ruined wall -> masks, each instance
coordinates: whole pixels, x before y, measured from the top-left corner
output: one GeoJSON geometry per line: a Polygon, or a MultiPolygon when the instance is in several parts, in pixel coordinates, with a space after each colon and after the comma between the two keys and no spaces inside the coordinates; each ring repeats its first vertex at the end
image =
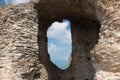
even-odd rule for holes
{"type": "Polygon", "coordinates": [[[4,8],[0,8],[0,80],[32,80],[33,76],[36,72],[38,63],[38,52],[37,35],[38,30],[37,28],[38,24],[37,23],[37,19],[35,11],[33,8],[33,4],[26,4],[28,5],[24,5],[14,6],[10,5],[4,8]]]}
{"type": "Polygon", "coordinates": [[[91,50],[91,52],[93,59],[94,67],[96,70],[96,79],[101,80],[119,80],[120,78],[120,66],[119,68],[120,64],[120,0],[100,0],[96,3],[98,4],[96,8],[97,16],[99,20],[101,23],[101,27],[99,35],[99,41],[97,45],[96,46],[92,52],[91,50]]]}
{"type": "Polygon", "coordinates": [[[35,79],[42,80],[109,80],[120,80],[120,58],[119,60],[120,54],[120,4],[120,0],[112,0],[108,1],[104,0],[49,0],[34,0],[34,3],[32,2],[15,6],[10,5],[4,8],[0,8],[0,80],[37,80],[35,79]],[[47,30],[51,24],[55,21],[62,21],[63,19],[67,19],[71,21],[72,45],[72,51],[70,64],[66,70],[61,70],[50,61],[50,57],[47,50],[47,30]]]}

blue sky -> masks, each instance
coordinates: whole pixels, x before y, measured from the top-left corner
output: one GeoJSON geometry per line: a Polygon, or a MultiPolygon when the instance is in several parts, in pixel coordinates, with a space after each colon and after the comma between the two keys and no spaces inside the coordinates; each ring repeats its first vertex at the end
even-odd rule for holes
{"type": "Polygon", "coordinates": [[[71,38],[71,33],[70,22],[67,20],[63,20],[63,22],[57,22],[57,21],[52,24],[49,28],[47,33],[48,41],[48,51],[51,57],[51,60],[59,67],[65,69],[68,63],[68,60],[71,53],[71,47],[72,49],[71,45],[71,41],[72,43],[71,38]]]}
{"type": "MultiPolygon", "coordinates": [[[[47,32],[48,42],[48,51],[50,55],[51,59],[52,62],[56,64],[59,68],[65,69],[68,63],[68,59],[71,53],[71,47],[72,49],[71,44],[71,32],[70,23],[69,21],[64,19],[63,22],[59,22],[55,21],[56,22],[52,23],[47,32]]],[[[0,4],[1,6],[5,6],[7,4],[12,4],[16,5],[20,3],[24,3],[30,1],[28,0],[0,0],[0,4]]]]}
{"type": "Polygon", "coordinates": [[[4,0],[0,0],[0,6],[4,6],[5,5],[5,1],[4,0]]]}
{"type": "Polygon", "coordinates": [[[5,6],[7,4],[11,4],[18,5],[16,4],[28,2],[31,0],[0,0],[0,6],[5,6]]]}

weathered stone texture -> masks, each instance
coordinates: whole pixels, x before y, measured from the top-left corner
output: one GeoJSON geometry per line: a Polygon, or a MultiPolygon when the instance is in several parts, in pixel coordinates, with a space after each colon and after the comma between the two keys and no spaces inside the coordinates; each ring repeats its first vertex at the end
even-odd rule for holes
{"type": "Polygon", "coordinates": [[[35,11],[33,8],[33,4],[26,5],[12,6],[8,6],[4,8],[1,8],[0,17],[1,18],[0,21],[0,80],[23,80],[24,78],[28,80],[32,80],[32,78],[35,73],[37,69],[38,54],[38,50],[37,37],[38,27],[36,15],[35,11]]]}
{"type": "Polygon", "coordinates": [[[6,7],[0,9],[0,80],[120,80],[120,0],[34,0],[33,3],[22,4],[16,6],[10,5],[6,7]],[[71,21],[72,45],[72,51],[69,65],[66,70],[61,70],[57,67],[50,61],[50,57],[47,50],[47,38],[46,34],[50,24],[55,21],[62,21],[63,19],[67,19],[71,21]]]}
{"type": "Polygon", "coordinates": [[[97,80],[119,80],[120,78],[120,0],[113,0],[107,1],[103,0],[99,0],[98,3],[97,8],[96,12],[97,10],[97,16],[101,23],[101,27],[99,35],[100,37],[99,36],[99,41],[98,43],[92,52],[93,54],[92,53],[94,60],[93,58],[94,64],[94,68],[95,66],[97,73],[96,71],[96,76],[97,80]]]}

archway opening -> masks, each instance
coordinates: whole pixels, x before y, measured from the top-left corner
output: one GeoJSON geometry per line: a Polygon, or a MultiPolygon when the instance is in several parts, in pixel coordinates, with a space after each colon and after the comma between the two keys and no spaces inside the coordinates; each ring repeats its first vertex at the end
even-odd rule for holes
{"type": "Polygon", "coordinates": [[[48,29],[47,33],[48,41],[47,46],[48,44],[48,52],[50,56],[50,60],[59,68],[62,69],[66,69],[68,66],[69,59],[71,54],[72,47],[71,42],[72,42],[71,35],[71,30],[70,21],[65,19],[64,18],[63,22],[58,22],[56,21],[52,23],[52,24],[48,29]]]}

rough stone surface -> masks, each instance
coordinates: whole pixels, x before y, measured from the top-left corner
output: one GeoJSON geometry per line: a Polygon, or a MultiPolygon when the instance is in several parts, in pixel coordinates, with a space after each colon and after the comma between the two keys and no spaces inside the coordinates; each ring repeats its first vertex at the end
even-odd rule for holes
{"type": "Polygon", "coordinates": [[[38,31],[37,26],[38,26],[37,21],[36,14],[32,6],[34,5],[32,4],[28,4],[30,5],[24,5],[16,6],[8,5],[8,6],[4,8],[0,8],[0,80],[22,80],[25,78],[28,80],[32,80],[33,76],[36,72],[37,68],[38,54],[37,34],[38,31]]]}
{"type": "Polygon", "coordinates": [[[18,6],[9,5],[3,8],[0,8],[0,80],[120,80],[120,0],[32,0],[33,2],[17,5],[18,6]],[[70,59],[68,68],[64,70],[60,69],[50,61],[50,57],[47,50],[47,38],[46,34],[49,27],[54,21],[62,21],[63,19],[67,19],[71,21],[72,45],[72,51],[70,59]]]}
{"type": "Polygon", "coordinates": [[[97,11],[97,16],[99,20],[101,23],[101,27],[99,35],[99,41],[98,43],[93,50],[94,51],[91,51],[93,58],[94,68],[95,66],[96,72],[96,79],[99,80],[120,80],[120,0],[109,0],[111,1],[107,0],[106,1],[104,0],[99,0],[98,4],[96,8],[97,8],[96,13],[97,11]]]}

